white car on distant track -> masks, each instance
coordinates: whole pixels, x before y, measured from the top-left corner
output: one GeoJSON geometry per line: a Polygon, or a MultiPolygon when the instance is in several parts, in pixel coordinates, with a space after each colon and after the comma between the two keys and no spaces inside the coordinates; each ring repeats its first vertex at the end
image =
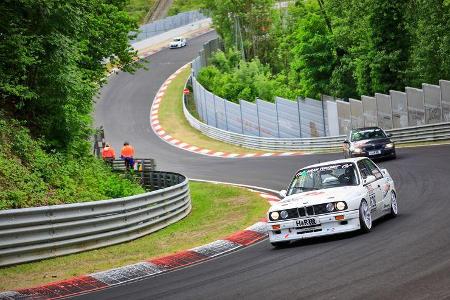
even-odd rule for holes
{"type": "Polygon", "coordinates": [[[284,246],[295,240],[358,230],[369,232],[372,227],[372,221],[388,214],[394,217],[398,214],[397,194],[393,180],[386,169],[380,169],[370,158],[351,158],[326,162],[309,166],[299,170],[294,177],[288,189],[280,191],[280,195],[285,198],[271,207],[268,212],[268,229],[270,242],[275,246],[284,246]]]}
{"type": "Polygon", "coordinates": [[[170,42],[169,46],[171,49],[174,48],[180,48],[186,46],[186,38],[180,37],[176,37],[170,42]]]}

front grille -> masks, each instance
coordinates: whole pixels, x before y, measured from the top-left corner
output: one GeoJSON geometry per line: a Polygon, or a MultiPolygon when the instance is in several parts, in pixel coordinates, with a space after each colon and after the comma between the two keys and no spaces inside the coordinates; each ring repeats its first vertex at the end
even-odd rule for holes
{"type": "Polygon", "coordinates": [[[378,150],[385,148],[384,147],[384,145],[383,144],[379,144],[377,145],[369,145],[363,148],[367,151],[378,150]]]}
{"type": "Polygon", "coordinates": [[[294,208],[286,210],[288,214],[288,218],[286,219],[291,219],[298,218],[299,216],[297,208],[294,208]]]}
{"type": "MultiPolygon", "coordinates": [[[[334,213],[339,211],[333,210],[335,211],[329,212],[326,208],[326,207],[328,203],[322,203],[324,204],[319,204],[311,206],[302,207],[296,208],[286,209],[287,214],[288,212],[288,216],[286,219],[282,219],[274,220],[269,216],[269,220],[272,221],[282,221],[292,219],[296,219],[300,217],[304,217],[320,215],[330,213],[334,213]]],[[[344,210],[348,208],[346,204],[344,210]]],[[[278,212],[281,213],[281,211],[278,212]]]]}
{"type": "Polygon", "coordinates": [[[325,203],[323,204],[315,205],[314,208],[315,214],[320,215],[318,214],[323,214],[328,213],[328,210],[326,209],[327,203],[325,203]]]}

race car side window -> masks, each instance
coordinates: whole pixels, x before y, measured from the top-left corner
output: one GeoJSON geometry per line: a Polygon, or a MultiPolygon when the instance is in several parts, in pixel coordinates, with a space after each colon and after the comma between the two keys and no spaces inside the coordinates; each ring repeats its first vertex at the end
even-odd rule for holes
{"type": "Polygon", "coordinates": [[[361,175],[362,178],[365,179],[370,175],[370,173],[368,169],[367,170],[367,166],[362,162],[364,161],[358,161],[358,167],[360,171],[361,175]]]}
{"type": "Polygon", "coordinates": [[[367,171],[368,169],[370,175],[373,175],[377,178],[375,179],[379,179],[383,178],[383,176],[381,172],[372,161],[368,159],[364,159],[363,161],[367,168],[367,171]]]}

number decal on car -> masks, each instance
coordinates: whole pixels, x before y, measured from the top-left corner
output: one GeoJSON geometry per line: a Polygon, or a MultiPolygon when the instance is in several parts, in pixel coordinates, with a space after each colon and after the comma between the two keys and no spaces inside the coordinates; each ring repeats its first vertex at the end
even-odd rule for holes
{"type": "Polygon", "coordinates": [[[371,185],[368,185],[367,187],[369,199],[371,209],[373,210],[376,209],[376,197],[375,192],[371,185]]]}

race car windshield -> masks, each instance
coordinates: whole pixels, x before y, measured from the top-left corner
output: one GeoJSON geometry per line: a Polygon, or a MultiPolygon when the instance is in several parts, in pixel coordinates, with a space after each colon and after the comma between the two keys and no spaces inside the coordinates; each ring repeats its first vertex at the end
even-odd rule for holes
{"type": "Polygon", "coordinates": [[[351,137],[351,141],[357,141],[370,139],[385,138],[386,136],[382,130],[378,128],[372,128],[374,129],[370,129],[353,131],[351,137]]]}
{"type": "Polygon", "coordinates": [[[173,38],[175,39],[172,41],[177,42],[181,41],[181,38],[173,38]]]}
{"type": "Polygon", "coordinates": [[[342,164],[335,164],[326,166],[303,169],[298,172],[294,178],[288,190],[287,195],[290,195],[309,191],[337,187],[358,185],[358,178],[355,167],[353,163],[344,163],[342,164]]]}

